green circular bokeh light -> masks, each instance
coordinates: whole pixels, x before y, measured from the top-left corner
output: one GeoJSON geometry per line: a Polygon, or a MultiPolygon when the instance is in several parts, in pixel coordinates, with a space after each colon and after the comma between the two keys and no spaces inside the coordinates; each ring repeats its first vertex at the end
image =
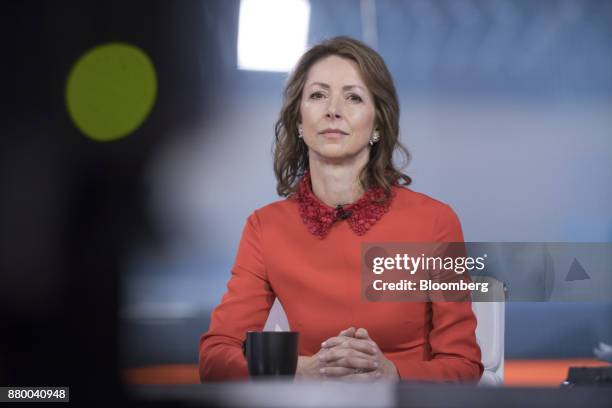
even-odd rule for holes
{"type": "Polygon", "coordinates": [[[88,137],[100,142],[117,140],[130,134],[142,124],[149,114],[155,102],[157,90],[157,80],[154,66],[145,52],[132,45],[120,43],[110,43],[93,48],[82,55],[73,66],[67,80],[66,91],[66,103],[69,114],[76,126],[88,137]]]}

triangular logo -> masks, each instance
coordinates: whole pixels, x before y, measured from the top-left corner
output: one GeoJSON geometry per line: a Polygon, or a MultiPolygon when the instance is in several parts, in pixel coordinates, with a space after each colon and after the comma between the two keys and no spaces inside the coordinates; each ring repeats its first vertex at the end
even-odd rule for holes
{"type": "Polygon", "coordinates": [[[586,272],[580,263],[574,258],[567,275],[564,281],[570,281],[583,280],[590,279],[590,276],[586,272]]]}

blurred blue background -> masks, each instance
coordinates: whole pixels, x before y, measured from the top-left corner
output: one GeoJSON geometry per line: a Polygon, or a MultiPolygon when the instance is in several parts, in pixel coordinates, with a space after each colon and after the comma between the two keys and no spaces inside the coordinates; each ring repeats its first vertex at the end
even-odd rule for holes
{"type": "MultiPolygon", "coordinates": [[[[406,1],[312,0],[310,4],[308,46],[334,35],[349,35],[369,43],[383,56],[395,80],[401,103],[401,138],[414,157],[405,171],[414,179],[412,188],[450,204],[460,216],[467,241],[611,242],[612,234],[612,2],[593,0],[540,1],[518,0],[436,0],[406,1]]],[[[160,102],[165,109],[185,112],[162,129],[164,140],[147,167],[150,212],[165,244],[162,249],[144,244],[133,248],[128,273],[123,276],[121,317],[123,365],[129,366],[155,363],[196,361],[199,336],[207,329],[211,311],[224,293],[244,222],[253,210],[277,199],[271,153],[273,126],[281,105],[281,92],[288,73],[237,70],[238,1],[173,2],[160,20],[169,57],[158,61],[163,71],[176,70],[170,87],[177,103],[170,103],[160,91],[160,102]]],[[[506,358],[589,357],[598,341],[612,342],[612,306],[608,303],[509,303],[506,307],[506,358]]]]}

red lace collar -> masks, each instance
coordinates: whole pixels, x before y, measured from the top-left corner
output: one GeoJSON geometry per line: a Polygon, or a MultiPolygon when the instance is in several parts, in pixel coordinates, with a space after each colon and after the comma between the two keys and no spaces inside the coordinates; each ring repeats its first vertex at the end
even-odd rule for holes
{"type": "Polygon", "coordinates": [[[335,222],[347,221],[351,229],[358,235],[363,235],[387,212],[391,201],[391,197],[387,198],[382,187],[370,188],[354,203],[340,207],[333,208],[321,202],[312,191],[310,175],[306,173],[298,185],[298,189],[293,198],[298,201],[299,212],[306,226],[311,233],[321,238],[325,237],[335,222]]]}

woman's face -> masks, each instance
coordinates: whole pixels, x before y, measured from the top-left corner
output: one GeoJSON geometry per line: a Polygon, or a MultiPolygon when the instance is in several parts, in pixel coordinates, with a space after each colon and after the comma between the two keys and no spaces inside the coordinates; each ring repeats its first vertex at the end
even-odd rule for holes
{"type": "Polygon", "coordinates": [[[354,61],[333,55],[324,58],[315,63],[310,69],[307,75],[300,106],[301,126],[303,130],[303,139],[308,147],[311,160],[313,155],[318,155],[320,159],[336,161],[346,159],[353,159],[360,156],[365,156],[365,162],[369,156],[369,140],[374,130],[375,110],[373,97],[363,81],[358,66],[354,61]]]}

